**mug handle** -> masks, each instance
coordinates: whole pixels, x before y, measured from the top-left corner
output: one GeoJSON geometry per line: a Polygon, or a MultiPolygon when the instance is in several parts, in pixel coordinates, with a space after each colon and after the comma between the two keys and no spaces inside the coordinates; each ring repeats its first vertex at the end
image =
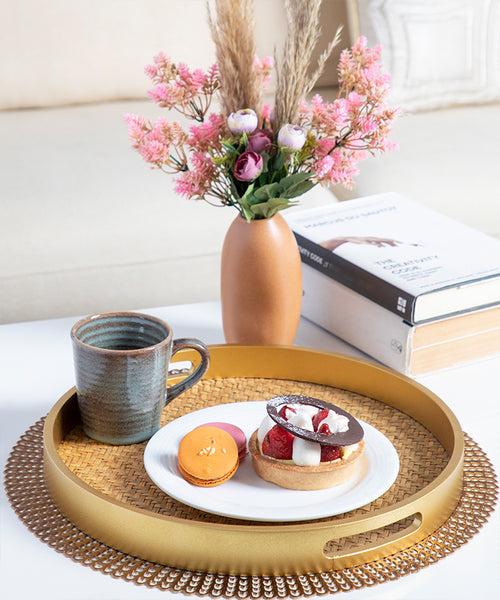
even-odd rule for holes
{"type": "Polygon", "coordinates": [[[173,341],[171,359],[179,351],[185,349],[193,349],[197,351],[201,357],[201,361],[196,370],[182,381],[167,389],[165,393],[165,405],[166,405],[199,381],[207,370],[209,365],[209,351],[207,346],[200,340],[193,338],[180,338],[173,341]]]}

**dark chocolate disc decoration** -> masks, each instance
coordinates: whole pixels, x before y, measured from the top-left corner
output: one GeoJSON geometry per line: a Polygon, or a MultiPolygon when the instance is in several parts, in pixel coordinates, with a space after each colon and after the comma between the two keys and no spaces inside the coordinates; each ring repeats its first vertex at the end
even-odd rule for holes
{"type": "Polygon", "coordinates": [[[281,427],[296,436],[306,440],[329,446],[347,446],[358,443],[364,437],[364,432],[359,422],[350,414],[339,407],[324,401],[314,398],[298,395],[291,395],[287,396],[278,396],[267,402],[267,411],[270,417],[281,427]],[[294,404],[300,404],[313,406],[321,410],[325,409],[333,411],[338,414],[345,416],[348,420],[348,431],[331,434],[330,435],[304,429],[290,423],[279,415],[279,409],[284,405],[292,405],[294,404]]]}

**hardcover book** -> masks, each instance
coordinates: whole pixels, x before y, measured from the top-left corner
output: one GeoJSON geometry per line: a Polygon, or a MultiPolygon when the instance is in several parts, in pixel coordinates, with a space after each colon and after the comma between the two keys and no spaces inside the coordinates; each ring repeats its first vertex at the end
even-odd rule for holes
{"type": "Polygon", "coordinates": [[[410,324],[397,315],[304,263],[303,265],[303,288],[302,315],[327,330],[386,365],[403,373],[415,376],[488,358],[500,354],[500,304],[414,325],[410,324]]]}
{"type": "Polygon", "coordinates": [[[303,262],[355,292],[399,316],[410,325],[493,305],[500,302],[500,241],[394,193],[386,193],[288,214],[286,218],[296,237],[303,262]]]}

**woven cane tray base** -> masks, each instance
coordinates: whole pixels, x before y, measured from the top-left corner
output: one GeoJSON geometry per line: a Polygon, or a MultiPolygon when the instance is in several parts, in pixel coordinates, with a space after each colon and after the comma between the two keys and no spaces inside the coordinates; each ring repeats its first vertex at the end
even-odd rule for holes
{"type": "Polygon", "coordinates": [[[443,558],[463,545],[479,531],[494,509],[497,496],[497,482],[494,470],[487,456],[471,438],[465,435],[465,454],[463,491],[458,505],[451,517],[432,535],[408,549],[385,558],[353,568],[321,573],[308,573],[298,576],[237,576],[187,571],[172,568],[135,558],[102,544],[81,531],[64,517],[52,499],[45,484],[43,469],[43,418],[28,429],[13,448],[5,469],[5,487],[11,505],[27,528],[46,544],[79,563],[106,574],[152,588],[213,597],[268,598],[333,593],[366,587],[392,580],[416,571],[443,558]]]}
{"type": "MultiPolygon", "coordinates": [[[[381,402],[359,394],[324,385],[273,379],[249,378],[205,379],[165,409],[162,416],[162,425],[182,415],[205,407],[229,402],[267,399],[277,395],[302,394],[322,399],[341,407],[373,425],[385,434],[395,446],[400,459],[400,470],[397,480],[387,493],[372,503],[350,513],[350,515],[365,514],[375,509],[393,505],[420,490],[440,474],[448,460],[446,451],[431,433],[411,417],[381,402]]],[[[73,473],[94,489],[132,506],[165,515],[206,522],[251,525],[255,522],[237,520],[209,514],[189,507],[167,496],[150,481],[143,467],[143,456],[145,443],[128,446],[111,446],[90,440],[78,425],[59,446],[58,451],[63,461],[73,473]]],[[[357,536],[357,544],[374,541],[377,537],[389,535],[409,525],[403,521],[382,530],[371,531],[367,539],[357,536]]],[[[349,538],[344,538],[340,543],[347,546],[353,541],[349,538]]],[[[258,523],[272,527],[273,523],[258,523]]],[[[322,521],[331,521],[330,517],[322,521]]]]}

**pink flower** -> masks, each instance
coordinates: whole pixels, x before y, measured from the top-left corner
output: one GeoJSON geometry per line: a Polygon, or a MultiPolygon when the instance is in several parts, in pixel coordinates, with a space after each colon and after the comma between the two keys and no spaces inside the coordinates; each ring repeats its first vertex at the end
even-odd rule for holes
{"type": "Polygon", "coordinates": [[[354,91],[353,91],[348,94],[346,99],[349,111],[357,110],[366,102],[366,98],[354,91]]]}
{"type": "Polygon", "coordinates": [[[263,57],[261,60],[258,56],[255,56],[254,61],[254,70],[258,78],[260,78],[261,84],[265,87],[269,82],[271,78],[271,74],[274,64],[273,58],[270,56],[263,57]]]}
{"type": "Polygon", "coordinates": [[[261,117],[263,122],[270,122],[272,113],[271,105],[267,103],[263,103],[262,105],[261,112],[261,117]]]}
{"type": "Polygon", "coordinates": [[[154,164],[165,162],[166,158],[167,158],[168,148],[165,144],[155,139],[145,138],[144,142],[139,146],[138,150],[141,155],[147,163],[148,162],[154,164]]]}
{"type": "Polygon", "coordinates": [[[371,48],[368,47],[367,37],[361,35],[354,44],[351,50],[352,56],[364,67],[370,66],[380,61],[382,48],[379,44],[371,48]]]}
{"type": "Polygon", "coordinates": [[[190,169],[180,174],[176,180],[175,189],[176,193],[189,198],[202,198],[210,189],[212,183],[216,177],[216,168],[209,156],[201,152],[194,152],[191,157],[192,164],[190,169]]]}
{"type": "Polygon", "coordinates": [[[326,177],[331,170],[334,165],[334,159],[331,155],[326,155],[321,159],[316,162],[314,166],[314,170],[318,179],[322,179],[326,177]]]}
{"type": "Polygon", "coordinates": [[[381,47],[368,48],[366,38],[360,37],[350,50],[346,49],[342,51],[339,63],[339,82],[341,91],[348,95],[351,91],[366,97],[366,103],[381,104],[389,92],[389,87],[390,79],[389,75],[382,70],[380,62],[381,54],[381,47]]]}
{"type": "Polygon", "coordinates": [[[134,144],[138,143],[144,135],[146,128],[146,120],[144,117],[130,113],[125,113],[124,118],[128,128],[128,134],[134,144]]]}
{"type": "Polygon", "coordinates": [[[239,156],[234,165],[233,172],[234,177],[239,181],[248,182],[255,180],[261,173],[263,168],[263,157],[252,151],[246,151],[239,156]]]}
{"type": "Polygon", "coordinates": [[[259,154],[271,148],[273,139],[272,134],[269,130],[261,129],[257,129],[250,135],[248,141],[247,150],[258,153],[259,154]]]}
{"type": "Polygon", "coordinates": [[[174,122],[170,122],[163,118],[159,118],[156,122],[152,123],[140,116],[132,114],[126,114],[124,118],[128,126],[128,132],[133,146],[143,158],[147,162],[156,167],[166,166],[176,172],[183,161],[183,156],[182,147],[187,141],[187,137],[179,124],[174,122]]]}
{"type": "Polygon", "coordinates": [[[161,65],[170,62],[170,60],[163,51],[159,51],[153,58],[154,63],[157,65],[161,65]]]}
{"type": "Polygon", "coordinates": [[[341,183],[350,187],[358,170],[357,163],[370,153],[387,151],[391,146],[387,139],[393,122],[398,113],[397,109],[388,107],[386,103],[389,91],[389,76],[383,70],[380,63],[381,47],[369,48],[366,39],[361,37],[350,50],[343,50],[339,63],[339,96],[332,102],[326,102],[318,95],[314,96],[309,104],[304,102],[300,108],[300,122],[309,127],[316,140],[311,167],[318,181],[330,183],[341,183]]]}
{"type": "Polygon", "coordinates": [[[264,69],[272,69],[274,65],[274,62],[273,57],[268,55],[269,56],[266,56],[261,59],[261,63],[264,69]]]}
{"type": "MultiPolygon", "coordinates": [[[[220,205],[238,205],[240,200],[234,190],[234,181],[251,182],[258,178],[264,167],[263,153],[274,151],[274,143],[285,152],[284,170],[289,174],[298,171],[312,175],[313,183],[351,185],[358,171],[358,164],[365,156],[390,149],[389,134],[398,109],[388,106],[389,80],[380,63],[381,47],[369,48],[366,39],[361,36],[350,50],[342,51],[339,63],[339,91],[336,99],[327,103],[317,94],[310,102],[301,101],[297,120],[273,132],[271,107],[264,103],[259,114],[247,108],[228,115],[209,113],[210,102],[220,86],[219,68],[215,64],[207,70],[193,69],[182,63],[175,63],[163,53],[158,53],[144,70],[153,83],[148,95],[161,107],[174,110],[198,122],[186,133],[178,123],[161,118],[152,122],[138,115],[128,114],[125,118],[133,148],[154,168],[176,175],[175,192],[189,198],[203,198],[220,205]],[[235,141],[241,143],[248,138],[247,149],[234,161],[235,141]]],[[[269,80],[273,66],[272,58],[266,57],[254,61],[254,75],[260,88],[269,80]]]]}
{"type": "Polygon", "coordinates": [[[177,66],[178,75],[179,79],[183,86],[190,90],[190,94],[194,95],[198,95],[202,92],[203,86],[205,82],[205,76],[204,72],[200,69],[196,69],[192,72],[184,63],[179,63],[177,66]]]}
{"type": "Polygon", "coordinates": [[[232,113],[231,112],[227,119],[227,124],[230,131],[235,135],[239,135],[243,133],[252,133],[257,128],[258,122],[258,117],[254,110],[249,108],[245,108],[232,113]]]}
{"type": "Polygon", "coordinates": [[[335,146],[335,140],[330,138],[323,138],[318,141],[315,153],[316,156],[323,157],[331,152],[335,146]]]}
{"type": "Polygon", "coordinates": [[[306,133],[304,128],[293,124],[284,124],[278,133],[278,145],[283,148],[293,151],[298,151],[303,147],[306,141],[306,133]]]}
{"type": "Polygon", "coordinates": [[[194,149],[198,151],[206,151],[210,149],[220,149],[220,141],[226,130],[225,127],[225,117],[221,114],[212,113],[208,116],[208,120],[198,125],[194,125],[190,127],[190,136],[187,143],[194,149]]]}
{"type": "Polygon", "coordinates": [[[149,97],[160,106],[169,109],[174,108],[189,117],[201,122],[209,107],[212,96],[220,86],[218,69],[215,64],[205,72],[200,69],[191,70],[183,63],[175,64],[164,53],[160,53],[154,57],[153,64],[146,65],[145,72],[155,85],[148,93],[149,97]]]}
{"type": "Polygon", "coordinates": [[[162,78],[162,74],[167,72],[171,72],[173,68],[173,63],[162,51],[153,57],[153,64],[146,65],[144,68],[146,74],[153,80],[162,78]]]}
{"type": "Polygon", "coordinates": [[[358,120],[358,126],[361,133],[365,136],[370,134],[376,131],[377,127],[377,123],[376,118],[372,117],[368,115],[362,115],[358,120]]]}
{"type": "Polygon", "coordinates": [[[331,102],[325,102],[317,93],[312,99],[310,104],[304,103],[301,107],[301,118],[310,124],[318,133],[332,137],[338,136],[341,132],[349,123],[349,114],[347,101],[343,98],[338,98],[331,102]]]}
{"type": "Polygon", "coordinates": [[[153,88],[147,92],[148,96],[157,104],[167,106],[173,102],[174,100],[171,89],[165,83],[160,83],[153,88]]]}
{"type": "Polygon", "coordinates": [[[357,163],[362,157],[362,153],[344,148],[335,148],[327,155],[321,158],[314,163],[312,167],[318,181],[331,184],[343,183],[346,187],[351,187],[355,176],[360,172],[357,167],[357,163]]]}

